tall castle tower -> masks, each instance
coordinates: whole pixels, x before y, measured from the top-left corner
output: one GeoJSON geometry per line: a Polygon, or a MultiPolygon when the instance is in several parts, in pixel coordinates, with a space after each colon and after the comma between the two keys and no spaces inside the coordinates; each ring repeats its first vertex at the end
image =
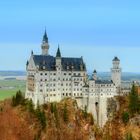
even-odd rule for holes
{"type": "Polygon", "coordinates": [[[120,59],[119,61],[118,57],[114,57],[113,61],[112,59],[113,64],[113,68],[111,68],[112,78],[113,83],[114,83],[118,90],[119,88],[120,90],[121,84],[121,69],[119,65],[120,63],[120,59]]]}
{"type": "Polygon", "coordinates": [[[45,29],[45,32],[43,38],[41,47],[42,51],[42,55],[48,55],[49,47],[47,34],[45,29]]]}

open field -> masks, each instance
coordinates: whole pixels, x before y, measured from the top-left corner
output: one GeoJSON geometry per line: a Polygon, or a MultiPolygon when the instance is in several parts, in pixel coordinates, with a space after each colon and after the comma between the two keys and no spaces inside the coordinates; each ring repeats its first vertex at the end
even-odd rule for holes
{"type": "Polygon", "coordinates": [[[5,100],[3,99],[9,98],[16,94],[17,91],[20,90],[23,92],[25,92],[25,81],[23,80],[17,80],[13,79],[15,80],[0,80],[0,100],[5,100]]]}

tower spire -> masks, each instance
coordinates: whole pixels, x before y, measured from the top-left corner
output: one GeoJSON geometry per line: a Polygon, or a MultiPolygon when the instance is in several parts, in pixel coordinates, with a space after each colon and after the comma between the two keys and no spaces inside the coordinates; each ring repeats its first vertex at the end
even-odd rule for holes
{"type": "Polygon", "coordinates": [[[48,43],[48,39],[46,31],[46,27],[45,30],[43,37],[43,43],[48,43]]]}
{"type": "Polygon", "coordinates": [[[46,29],[45,27],[45,32],[44,33],[41,47],[42,49],[42,55],[48,55],[49,48],[48,39],[46,31],[46,29]]]}
{"type": "Polygon", "coordinates": [[[58,49],[57,50],[56,57],[61,57],[61,51],[60,53],[59,43],[58,45],[58,49]]]}

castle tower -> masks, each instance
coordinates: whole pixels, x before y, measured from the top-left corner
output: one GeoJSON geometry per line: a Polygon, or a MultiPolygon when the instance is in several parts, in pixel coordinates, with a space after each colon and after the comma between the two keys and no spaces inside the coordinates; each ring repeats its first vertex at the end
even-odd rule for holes
{"type": "Polygon", "coordinates": [[[61,63],[61,53],[59,48],[59,44],[58,47],[56,55],[56,67],[57,75],[56,73],[57,79],[57,94],[56,92],[57,96],[57,101],[60,101],[61,99],[61,77],[62,79],[61,72],[62,68],[61,63]]]}
{"type": "Polygon", "coordinates": [[[119,65],[120,63],[120,59],[119,61],[118,57],[114,57],[113,61],[112,59],[113,64],[113,68],[111,68],[112,78],[113,83],[114,83],[118,90],[119,88],[120,90],[121,84],[121,69],[119,65]]]}
{"type": "Polygon", "coordinates": [[[41,48],[42,50],[42,55],[48,55],[49,46],[48,41],[48,37],[47,36],[46,29],[43,37],[41,48]]]}
{"type": "Polygon", "coordinates": [[[96,80],[97,80],[97,71],[95,69],[93,72],[93,79],[96,80]]]}

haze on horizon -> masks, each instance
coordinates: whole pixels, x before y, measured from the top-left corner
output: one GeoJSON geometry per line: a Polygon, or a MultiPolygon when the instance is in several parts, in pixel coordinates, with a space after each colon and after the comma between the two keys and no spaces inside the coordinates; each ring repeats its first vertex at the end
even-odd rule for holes
{"type": "Polygon", "coordinates": [[[114,56],[120,57],[122,70],[126,72],[139,72],[140,68],[140,38],[140,7],[139,9],[140,1],[138,0],[119,0],[115,1],[109,0],[92,0],[82,1],[78,0],[76,1],[72,0],[67,2],[63,0],[56,1],[46,0],[35,1],[31,0],[30,1],[26,0],[22,1],[14,0],[15,1],[8,0],[0,1],[0,46],[1,50],[0,61],[0,70],[25,70],[26,61],[29,59],[31,50],[33,50],[35,54],[41,54],[41,43],[44,32],[45,26],[46,28],[50,45],[50,54],[55,55],[57,48],[59,43],[62,55],[62,56],[73,57],[79,57],[83,56],[85,62],[88,70],[90,71],[97,68],[97,71],[109,71],[112,66],[112,60],[114,56]]]}

